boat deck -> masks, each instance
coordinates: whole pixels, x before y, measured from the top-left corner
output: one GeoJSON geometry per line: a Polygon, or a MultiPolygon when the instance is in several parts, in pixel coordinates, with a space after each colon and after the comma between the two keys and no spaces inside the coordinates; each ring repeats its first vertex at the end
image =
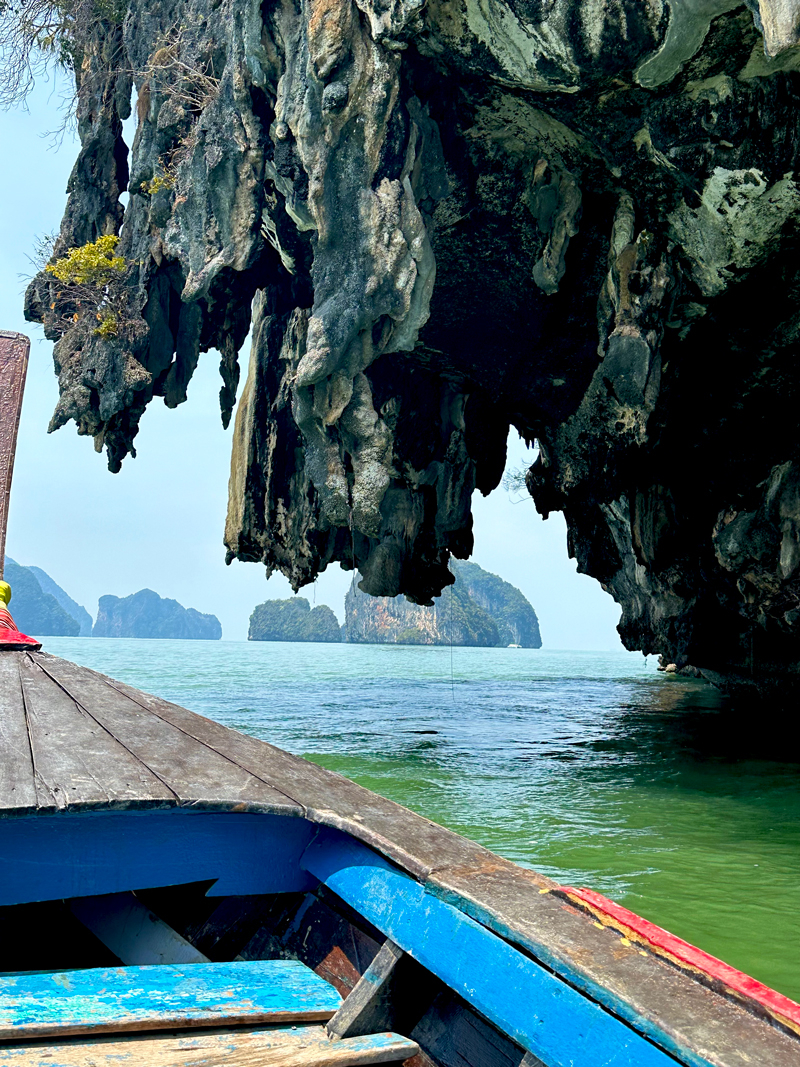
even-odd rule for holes
{"type": "Polygon", "coordinates": [[[43,652],[0,651],[0,819],[93,811],[120,812],[174,809],[196,812],[272,814],[342,831],[387,859],[421,885],[433,900],[446,902],[532,959],[683,1063],[732,1067],[796,1067],[800,1062],[800,1041],[792,1020],[735,994],[714,979],[631,939],[583,907],[555,882],[508,862],[476,844],[336,774],[158,698],[43,652]]]}

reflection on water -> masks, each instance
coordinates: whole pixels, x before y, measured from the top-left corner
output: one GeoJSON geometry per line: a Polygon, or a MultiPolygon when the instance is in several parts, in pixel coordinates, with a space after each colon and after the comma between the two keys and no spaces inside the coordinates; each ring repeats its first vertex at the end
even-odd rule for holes
{"type": "Polygon", "coordinates": [[[800,999],[800,753],[787,747],[786,736],[762,717],[734,717],[723,698],[703,683],[660,675],[638,655],[516,650],[357,646],[50,639],[47,650],[82,662],[314,760],[471,837],[499,853],[567,883],[591,886],[789,995],[800,999]]]}

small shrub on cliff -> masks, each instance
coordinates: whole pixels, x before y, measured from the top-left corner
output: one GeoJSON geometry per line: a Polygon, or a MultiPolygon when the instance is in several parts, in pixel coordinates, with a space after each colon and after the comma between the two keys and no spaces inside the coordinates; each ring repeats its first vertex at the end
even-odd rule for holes
{"type": "Polygon", "coordinates": [[[126,263],[124,257],[115,254],[119,238],[113,235],[104,235],[85,245],[71,250],[54,264],[48,264],[45,270],[64,283],[97,288],[107,286],[114,276],[125,271],[126,263]]]}
{"type": "Polygon", "coordinates": [[[142,182],[140,188],[143,193],[152,197],[164,189],[169,190],[173,188],[175,183],[175,176],[171,171],[165,170],[164,174],[157,174],[149,181],[142,182]]]}
{"type": "Polygon", "coordinates": [[[79,323],[92,327],[96,335],[107,338],[117,335],[124,320],[124,290],[123,281],[128,265],[124,257],[116,253],[119,238],[113,235],[103,235],[95,241],[71,250],[63,257],[45,267],[45,271],[63,285],[53,293],[55,297],[50,306],[50,326],[61,333],[79,323]]]}

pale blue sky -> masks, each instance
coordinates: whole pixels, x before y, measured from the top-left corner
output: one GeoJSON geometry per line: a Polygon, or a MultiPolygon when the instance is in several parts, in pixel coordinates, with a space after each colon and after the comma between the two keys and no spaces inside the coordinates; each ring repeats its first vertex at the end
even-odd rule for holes
{"type": "MultiPolygon", "coordinates": [[[[0,171],[0,327],[28,333],[33,344],[17,454],[7,552],[20,563],[39,565],[95,616],[98,597],[108,592],[123,597],[144,587],[221,618],[224,639],[245,639],[250,611],[261,600],[292,595],[287,582],[279,575],[266,582],[261,565],[236,563],[226,568],[222,540],[227,494],[230,434],[221,428],[217,399],[219,386],[216,353],[204,354],[189,389],[189,402],[172,412],[157,398],[146,411],[136,443],[139,457],[125,461],[121,474],[111,475],[89,439],[78,437],[72,423],[49,437],[45,431],[57,397],[51,344],[43,339],[40,328],[23,322],[22,292],[32,268],[27,258],[37,237],[58,228],[75,149],[70,137],[56,150],[45,133],[59,125],[58,95],[42,85],[30,102],[30,112],[0,113],[0,145],[7,161],[0,171]]],[[[578,574],[567,554],[565,525],[560,514],[542,522],[529,498],[515,503],[501,487],[487,499],[475,495],[475,561],[521,588],[538,612],[545,647],[606,650],[621,649],[615,628],[620,610],[594,580],[578,574]]],[[[300,595],[328,604],[340,615],[350,576],[334,565],[300,595]]],[[[514,432],[510,444],[509,465],[519,466],[528,454],[514,432]]]]}

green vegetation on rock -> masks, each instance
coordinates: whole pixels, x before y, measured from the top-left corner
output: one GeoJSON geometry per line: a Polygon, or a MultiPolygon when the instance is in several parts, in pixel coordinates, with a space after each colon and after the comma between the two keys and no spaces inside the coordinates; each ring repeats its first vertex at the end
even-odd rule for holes
{"type": "Polygon", "coordinates": [[[79,637],[91,637],[93,622],[92,617],[85,607],[78,603],[63,590],[47,573],[37,566],[28,566],[28,570],[35,575],[43,592],[54,597],[64,610],[76,620],[80,627],[79,637]]]}
{"type": "Polygon", "coordinates": [[[451,560],[451,569],[457,577],[457,585],[463,583],[470,597],[488,612],[496,622],[499,632],[499,645],[519,644],[523,647],[539,648],[542,644],[537,616],[531,604],[520,590],[493,573],[485,571],[475,563],[451,560]]]}
{"type": "Polygon", "coordinates": [[[36,575],[29,568],[19,565],[7,556],[5,562],[5,579],[12,588],[12,600],[9,606],[15,622],[20,630],[32,637],[55,636],[79,636],[81,625],[58,601],[51,593],[44,591],[36,575]]]}
{"type": "Polygon", "coordinates": [[[283,600],[270,600],[256,606],[250,618],[248,639],[255,641],[286,641],[335,643],[341,640],[340,626],[334,612],[326,605],[319,605],[311,609],[307,599],[300,597],[283,600]]]}

